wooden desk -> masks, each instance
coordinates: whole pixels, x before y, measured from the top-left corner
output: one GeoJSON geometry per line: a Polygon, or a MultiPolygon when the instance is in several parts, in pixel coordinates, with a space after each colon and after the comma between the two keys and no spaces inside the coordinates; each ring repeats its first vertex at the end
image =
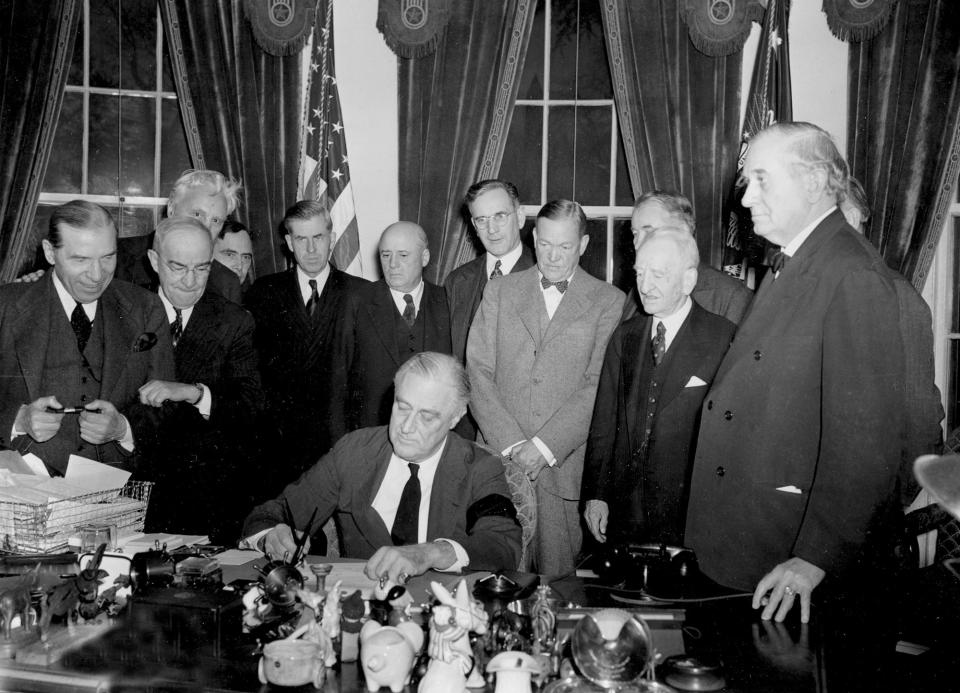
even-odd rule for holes
{"type": "MultiPolygon", "coordinates": [[[[53,691],[159,691],[197,689],[216,691],[270,691],[257,680],[257,658],[251,655],[249,646],[236,648],[219,659],[197,655],[190,642],[173,642],[173,635],[146,618],[138,620],[130,616],[99,641],[65,657],[63,661],[45,668],[0,664],[0,691],[44,692],[53,691]]],[[[816,691],[820,663],[815,627],[801,627],[799,623],[780,625],[761,622],[745,598],[688,609],[683,631],[683,643],[689,655],[722,661],[729,692],[747,693],[775,691],[782,693],[804,693],[816,691]]],[[[555,586],[562,597],[584,604],[603,606],[613,603],[607,594],[576,580],[568,580],[555,586]]],[[[342,693],[365,691],[358,663],[351,663],[329,676],[324,691],[342,693]]]]}

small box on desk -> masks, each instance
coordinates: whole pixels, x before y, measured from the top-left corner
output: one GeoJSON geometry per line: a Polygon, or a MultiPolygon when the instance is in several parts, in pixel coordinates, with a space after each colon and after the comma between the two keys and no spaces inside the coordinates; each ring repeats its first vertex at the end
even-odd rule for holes
{"type": "Polygon", "coordinates": [[[240,595],[233,591],[217,590],[187,589],[180,587],[163,587],[144,590],[133,595],[130,604],[130,628],[151,627],[160,629],[165,636],[156,644],[167,649],[167,654],[177,658],[184,654],[218,658],[241,637],[242,625],[242,604],[240,595]]]}

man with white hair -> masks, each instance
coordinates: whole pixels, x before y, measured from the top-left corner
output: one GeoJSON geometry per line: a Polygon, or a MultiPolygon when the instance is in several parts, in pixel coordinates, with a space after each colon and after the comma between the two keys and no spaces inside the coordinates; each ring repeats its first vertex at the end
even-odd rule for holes
{"type": "Polygon", "coordinates": [[[735,332],[734,323],[707,311],[690,298],[696,284],[699,255],[694,238],[687,230],[666,226],[645,234],[638,246],[635,264],[636,286],[645,311],[617,327],[607,347],[592,419],[583,476],[584,519],[593,537],[602,544],[610,536],[614,542],[650,542],[682,545],[690,475],[702,401],[735,332]]]}

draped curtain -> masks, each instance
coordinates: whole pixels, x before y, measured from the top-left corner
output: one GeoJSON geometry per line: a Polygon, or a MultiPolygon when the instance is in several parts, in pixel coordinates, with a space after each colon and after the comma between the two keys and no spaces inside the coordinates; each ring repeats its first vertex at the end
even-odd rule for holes
{"type": "Polygon", "coordinates": [[[899,0],[887,27],[875,39],[850,45],[849,80],[848,158],[853,175],[862,182],[872,207],[872,215],[865,232],[891,267],[901,272],[918,290],[922,289],[957,181],[960,156],[957,119],[960,114],[960,4],[953,0],[899,0]]]}
{"type": "Polygon", "coordinates": [[[498,173],[530,35],[535,8],[535,0],[507,0],[503,2],[451,2],[449,24],[434,53],[426,56],[399,60],[399,159],[400,219],[418,222],[428,234],[432,261],[426,272],[428,280],[440,283],[447,273],[475,254],[460,207],[466,189],[476,181],[498,173]]]}
{"type": "Polygon", "coordinates": [[[0,282],[9,281],[18,276],[22,263],[31,256],[36,240],[31,237],[35,209],[57,126],[80,13],[80,0],[59,0],[47,2],[32,0],[1,0],[0,8],[0,157],[0,282]]]}
{"type": "Polygon", "coordinates": [[[243,179],[244,195],[236,216],[258,235],[254,242],[255,268],[260,276],[286,267],[278,226],[286,208],[296,201],[302,95],[301,54],[279,57],[266,54],[257,44],[237,0],[207,0],[198,3],[187,0],[164,0],[161,4],[165,28],[174,61],[174,73],[195,167],[217,170],[230,177],[243,179]]]}
{"type": "Polygon", "coordinates": [[[742,50],[723,57],[710,57],[699,52],[691,42],[681,15],[683,3],[672,0],[603,0],[604,29],[631,182],[635,196],[652,189],[679,191],[691,200],[697,217],[697,236],[703,260],[720,267],[724,241],[723,210],[734,179],[738,151],[742,50]]]}

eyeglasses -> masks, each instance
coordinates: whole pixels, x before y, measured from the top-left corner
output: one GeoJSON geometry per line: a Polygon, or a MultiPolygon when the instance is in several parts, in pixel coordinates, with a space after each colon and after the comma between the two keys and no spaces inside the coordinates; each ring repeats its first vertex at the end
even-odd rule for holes
{"type": "Polygon", "coordinates": [[[203,277],[209,274],[211,270],[211,263],[206,263],[190,267],[174,262],[167,262],[166,266],[169,272],[176,278],[183,278],[189,272],[194,272],[197,277],[203,277]]]}
{"type": "Polygon", "coordinates": [[[479,230],[484,230],[490,227],[491,222],[498,228],[503,226],[508,218],[512,216],[514,212],[501,211],[492,215],[486,216],[472,217],[472,221],[475,227],[479,230]]]}

